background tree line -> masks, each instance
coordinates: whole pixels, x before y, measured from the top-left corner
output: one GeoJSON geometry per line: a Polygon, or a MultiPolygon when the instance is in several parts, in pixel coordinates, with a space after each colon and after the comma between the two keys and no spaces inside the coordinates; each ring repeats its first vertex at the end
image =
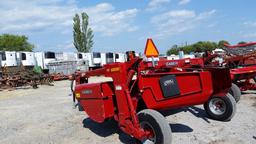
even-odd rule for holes
{"type": "Polygon", "coordinates": [[[28,41],[28,37],[24,35],[19,35],[7,34],[3,34],[1,35],[0,36],[0,51],[33,51],[34,45],[29,42],[28,41]]]}
{"type": "MultiPolygon", "coordinates": [[[[192,52],[203,52],[207,50],[211,51],[217,48],[221,48],[221,49],[223,48],[225,43],[228,44],[229,44],[229,42],[225,40],[222,40],[218,42],[202,41],[200,41],[190,45],[182,46],[174,45],[167,51],[167,55],[169,55],[173,54],[177,55],[180,50],[183,50],[184,52],[184,53],[188,54],[192,52]]],[[[237,44],[242,44],[247,43],[243,41],[242,41],[237,44]]]]}

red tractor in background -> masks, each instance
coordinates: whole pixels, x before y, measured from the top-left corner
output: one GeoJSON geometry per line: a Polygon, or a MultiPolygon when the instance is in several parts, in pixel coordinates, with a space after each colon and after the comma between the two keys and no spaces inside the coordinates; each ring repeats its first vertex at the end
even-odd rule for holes
{"type": "Polygon", "coordinates": [[[158,52],[152,40],[148,39],[146,46],[145,53],[149,60],[144,59],[137,57],[131,52],[127,53],[128,57],[128,61],[123,63],[118,63],[106,64],[102,68],[86,72],[78,72],[72,77],[76,84],[73,90],[74,98],[84,110],[88,114],[89,118],[96,122],[101,123],[108,119],[113,119],[117,121],[120,129],[124,132],[135,138],[143,143],[170,144],[172,140],[172,131],[164,116],[158,112],[159,110],[174,109],[203,104],[206,112],[212,119],[223,121],[230,121],[236,112],[236,100],[228,93],[231,86],[231,80],[229,68],[211,67],[199,67],[197,59],[193,60],[187,65],[186,61],[181,61],[165,60],[155,61],[154,57],[158,56],[158,52]],[[107,77],[111,77],[113,81],[94,83],[88,83],[88,78],[101,75],[107,77]]]}

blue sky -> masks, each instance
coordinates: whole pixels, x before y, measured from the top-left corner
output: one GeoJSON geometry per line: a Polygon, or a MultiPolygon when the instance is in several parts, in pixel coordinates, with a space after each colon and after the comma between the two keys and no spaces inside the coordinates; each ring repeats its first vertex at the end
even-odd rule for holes
{"type": "Polygon", "coordinates": [[[154,41],[161,53],[165,53],[171,46],[175,44],[182,45],[199,41],[218,41],[224,39],[230,41],[233,45],[240,41],[256,41],[256,19],[255,10],[256,0],[227,0],[223,1],[217,0],[128,0],[107,0],[103,1],[97,0],[17,0],[8,1],[0,0],[0,13],[1,17],[0,26],[0,33],[24,34],[28,36],[30,42],[36,45],[35,51],[75,51],[72,41],[72,18],[75,13],[86,12],[90,15],[90,26],[94,31],[94,42],[93,51],[101,51],[105,52],[109,51],[122,52],[129,50],[134,50],[138,52],[143,52],[147,38],[153,38],[154,41]]]}

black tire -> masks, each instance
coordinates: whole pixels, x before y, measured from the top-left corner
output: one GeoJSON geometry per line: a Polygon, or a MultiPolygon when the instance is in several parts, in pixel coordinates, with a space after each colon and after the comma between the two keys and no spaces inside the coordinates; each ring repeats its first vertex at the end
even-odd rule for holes
{"type": "Polygon", "coordinates": [[[229,92],[234,98],[236,102],[239,102],[241,95],[241,90],[240,89],[236,84],[232,83],[232,85],[229,91],[229,92]]]}
{"type": "Polygon", "coordinates": [[[138,118],[140,122],[141,127],[144,129],[150,129],[153,131],[154,135],[154,137],[148,139],[143,141],[144,142],[150,140],[151,143],[160,144],[171,144],[172,138],[172,132],[170,127],[164,116],[158,112],[154,110],[148,109],[144,109],[138,113],[138,118]]]}
{"type": "Polygon", "coordinates": [[[232,119],[236,112],[236,102],[233,96],[232,96],[228,93],[227,92],[226,96],[218,97],[219,96],[214,96],[209,99],[204,105],[204,108],[207,114],[213,119],[221,121],[228,121],[232,119]],[[218,104],[218,106],[216,102],[220,102],[218,104]],[[220,105],[222,106],[219,106],[220,105]]]}

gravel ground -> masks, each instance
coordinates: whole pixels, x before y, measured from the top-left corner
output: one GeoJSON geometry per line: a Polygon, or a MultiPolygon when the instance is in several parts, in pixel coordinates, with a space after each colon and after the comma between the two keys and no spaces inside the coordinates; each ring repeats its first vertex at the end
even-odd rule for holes
{"type": "MultiPolygon", "coordinates": [[[[68,143],[77,144],[84,143],[97,144],[128,143],[126,144],[134,143],[133,139],[119,130],[116,123],[112,121],[109,121],[102,124],[98,124],[91,121],[85,113],[72,108],[72,100],[71,93],[69,90],[70,81],[61,81],[55,83],[55,86],[42,86],[38,89],[22,89],[11,91],[0,91],[0,143],[3,144],[33,144],[37,143],[44,144],[61,144],[68,143]]],[[[237,106],[237,112],[234,118],[229,122],[221,122],[208,119],[202,107],[203,106],[197,106],[164,112],[173,132],[173,144],[256,144],[256,94],[244,94],[237,106]]],[[[97,77],[94,81],[98,79],[97,77]]]]}

